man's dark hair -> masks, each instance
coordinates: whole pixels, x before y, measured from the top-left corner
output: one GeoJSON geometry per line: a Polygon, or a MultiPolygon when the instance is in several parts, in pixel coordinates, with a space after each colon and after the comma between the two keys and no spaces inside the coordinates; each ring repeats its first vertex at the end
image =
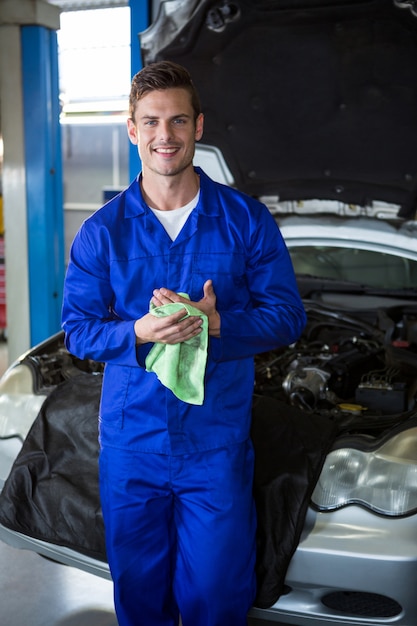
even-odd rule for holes
{"type": "Polygon", "coordinates": [[[172,88],[184,88],[190,95],[195,121],[201,112],[201,106],[199,97],[188,70],[182,66],[173,62],[167,61],[162,61],[150,64],[141,69],[132,79],[129,101],[129,116],[134,121],[135,112],[137,103],[143,96],[152,91],[159,90],[164,90],[172,88]]]}

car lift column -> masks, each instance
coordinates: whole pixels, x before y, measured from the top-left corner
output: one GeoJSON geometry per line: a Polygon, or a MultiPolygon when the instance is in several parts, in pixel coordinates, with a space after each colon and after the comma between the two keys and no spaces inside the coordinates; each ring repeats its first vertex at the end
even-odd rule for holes
{"type": "Polygon", "coordinates": [[[0,5],[0,128],[4,145],[3,190],[6,262],[7,329],[9,361],[13,361],[21,353],[59,330],[65,257],[64,252],[61,148],[60,143],[59,117],[58,59],[56,31],[59,27],[59,8],[41,0],[2,0],[0,5]]]}
{"type": "MultiPolygon", "coordinates": [[[[152,0],[142,0],[139,2],[136,0],[129,0],[131,23],[131,77],[137,73],[142,67],[140,46],[139,37],[139,33],[145,30],[149,27],[151,19],[151,10],[152,0]]],[[[129,142],[129,180],[133,181],[141,169],[141,162],[139,158],[137,147],[129,142]]]]}

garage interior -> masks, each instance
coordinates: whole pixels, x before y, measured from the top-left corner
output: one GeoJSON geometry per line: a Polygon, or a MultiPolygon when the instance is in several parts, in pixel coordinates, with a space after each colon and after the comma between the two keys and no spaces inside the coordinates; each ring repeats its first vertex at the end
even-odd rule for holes
{"type": "MultiPolygon", "coordinates": [[[[135,147],[128,142],[125,125],[125,117],[130,78],[141,66],[138,35],[151,24],[164,0],[17,0],[0,0],[0,375],[22,354],[60,329],[61,288],[71,242],[81,222],[134,177],[140,167],[135,147]],[[72,54],[77,82],[75,99],[62,70],[72,54]],[[129,16],[122,29],[114,19],[109,25],[103,16],[105,11],[125,11],[129,16]],[[75,15],[88,19],[87,37],[79,27],[68,36],[67,25],[75,15]],[[108,71],[110,62],[116,58],[119,71],[116,76],[108,71]]],[[[72,567],[63,565],[30,551],[16,549],[0,541],[0,626],[117,626],[110,581],[72,567]]],[[[394,154],[396,165],[407,160],[400,144],[415,110],[415,89],[408,90],[407,77],[412,76],[415,85],[415,55],[404,52],[396,64],[391,47],[384,42],[382,56],[375,54],[375,63],[364,65],[363,80],[341,81],[340,95],[357,94],[359,98],[334,98],[330,104],[334,111],[334,120],[354,119],[355,106],[360,100],[368,114],[360,127],[385,128],[390,124],[380,123],[377,112],[391,111],[390,102],[400,102],[400,132],[393,132],[395,150],[385,139],[381,151],[368,152],[372,144],[365,133],[358,133],[357,154],[376,165],[377,174],[387,154],[394,154]],[[368,74],[374,79],[367,86],[368,74]],[[368,159],[370,153],[376,155],[376,159],[368,159]]],[[[378,259],[371,269],[367,255],[356,254],[352,262],[343,260],[343,268],[351,269],[352,284],[360,266],[366,267],[370,273],[362,272],[360,279],[372,282],[376,275],[378,288],[398,288],[399,266],[409,268],[409,260],[402,257],[406,246],[398,246],[397,264],[384,252],[386,264],[381,264],[381,253],[368,257],[378,259]]],[[[407,340],[411,335],[415,346],[415,297],[411,312],[401,318],[395,306],[395,343],[389,344],[387,330],[392,319],[384,314],[378,317],[384,337],[397,358],[399,351],[408,354],[407,340]]],[[[395,183],[403,193],[411,188],[409,206],[416,203],[415,162],[409,158],[405,168],[396,170],[395,183]]],[[[366,197],[366,203],[339,205],[348,217],[360,208],[358,219],[368,219],[374,204],[366,197]]],[[[405,24],[410,9],[415,23],[417,2],[410,0],[390,0],[405,24]]],[[[319,276],[324,263],[320,257],[316,266],[300,245],[298,270],[304,261],[303,274],[308,275],[314,266],[314,276],[319,276]]],[[[368,602],[373,605],[371,611],[379,607],[372,593],[362,593],[362,587],[351,603],[364,604],[355,615],[367,615],[368,602]]],[[[351,152],[339,148],[348,137],[347,131],[338,143],[337,124],[329,123],[327,127],[337,153],[344,153],[349,161],[351,152]]],[[[316,165],[324,175],[325,185],[336,195],[345,191],[343,186],[333,183],[333,170],[316,165]]],[[[338,24],[334,42],[348,41],[348,52],[356,49],[349,31],[338,24]]],[[[301,571],[313,573],[309,589],[315,594],[324,568],[300,567],[301,571]]],[[[324,387],[322,372],[328,373],[325,366],[313,372],[320,384],[302,387],[303,391],[319,393],[324,387]]],[[[366,385],[360,389],[359,398],[377,397],[381,404],[386,404],[384,394],[366,385]]],[[[377,578],[383,579],[382,560],[377,552],[378,565],[368,578],[379,592],[377,578]]],[[[334,299],[344,303],[350,297],[347,292],[318,299],[317,307],[334,299]]],[[[397,412],[402,414],[406,407],[406,386],[392,390],[402,403],[397,412]]],[[[415,28],[406,31],[404,51],[412,37],[411,51],[417,50],[415,28]]],[[[392,575],[389,590],[404,588],[400,576],[392,575]]],[[[259,116],[263,98],[253,97],[250,107],[259,116]]],[[[306,612],[315,620],[309,594],[305,593],[306,612]]],[[[325,263],[334,270],[334,280],[339,275],[340,263],[331,264],[328,256],[325,263]]],[[[262,626],[269,622],[249,617],[248,626],[262,626]]],[[[247,144],[262,145],[259,140],[239,133],[247,144]]],[[[242,61],[238,48],[233,48],[232,64],[242,61]]],[[[355,336],[352,345],[352,365],[359,351],[355,336]]],[[[415,289],[417,275],[414,270],[406,286],[415,289]]],[[[212,88],[214,82],[203,73],[204,79],[214,94],[223,90],[212,88]]],[[[315,126],[311,135],[297,131],[294,135],[308,137],[312,146],[315,134],[315,126]]],[[[386,231],[377,231],[371,247],[376,246],[386,231]]],[[[375,204],[375,211],[388,212],[388,203],[375,204]]],[[[412,567],[411,554],[396,564],[412,567]]],[[[358,318],[368,316],[368,304],[362,305],[358,318]]],[[[362,56],[353,54],[353,67],[360,66],[362,56]]],[[[344,404],[345,410],[355,412],[358,404],[344,404]]],[[[319,3],[309,0],[314,5],[332,6],[332,0],[319,3]]],[[[376,5],[380,2],[355,2],[351,5],[376,5]]],[[[240,50],[253,48],[245,38],[240,50]]],[[[287,89],[295,99],[300,92],[291,88],[287,89]]],[[[355,368],[346,366],[346,380],[355,368]]],[[[344,599],[344,592],[326,595],[344,599]]],[[[369,529],[364,525],[369,537],[379,534],[369,529]]],[[[324,524],[318,539],[326,535],[327,529],[324,524]]],[[[414,247],[414,263],[417,270],[417,248],[414,247]]],[[[247,169],[256,183],[255,169],[247,169]]],[[[363,352],[363,364],[367,369],[367,354],[363,352]]],[[[266,0],[255,7],[272,4],[271,0],[266,0]]],[[[354,543],[354,532],[348,539],[350,546],[354,543]]],[[[323,63],[314,62],[323,74],[323,63]]],[[[382,33],[375,27],[376,41],[382,33]]],[[[315,553],[307,543],[305,552],[315,553]]],[[[351,257],[351,249],[345,246],[344,251],[351,257]]],[[[354,186],[354,175],[346,181],[354,186]]],[[[379,186],[380,176],[371,183],[379,186]]],[[[394,27],[392,43],[398,36],[394,27]]],[[[344,572],[343,568],[336,567],[333,572],[344,572]]],[[[362,525],[355,526],[358,537],[362,525]]],[[[336,363],[336,350],[330,359],[336,363]]],[[[403,621],[409,626],[417,620],[403,621]]],[[[360,411],[367,412],[367,407],[359,406],[360,411]]],[[[274,31],[274,41],[281,41],[274,31]]],[[[297,372],[311,371],[298,367],[297,372]]],[[[373,30],[376,21],[369,20],[373,30]]],[[[326,612],[330,606],[322,602],[326,612]]],[[[295,626],[297,618],[290,614],[295,626]]],[[[301,604],[299,595],[294,604],[301,604]]],[[[310,365],[306,354],[304,364],[310,365]]],[[[232,124],[227,131],[234,132],[232,124]]]]}

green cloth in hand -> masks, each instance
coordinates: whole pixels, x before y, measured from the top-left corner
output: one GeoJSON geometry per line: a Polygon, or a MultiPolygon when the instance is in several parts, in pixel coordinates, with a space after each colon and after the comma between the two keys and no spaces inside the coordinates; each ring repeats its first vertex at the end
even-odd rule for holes
{"type": "MultiPolygon", "coordinates": [[[[168,388],[181,400],[191,404],[202,405],[204,400],[204,378],[207,359],[208,339],[208,319],[206,315],[188,303],[171,303],[155,307],[151,301],[149,312],[158,317],[164,317],[184,309],[184,317],[193,316],[199,316],[203,321],[201,332],[190,340],[175,344],[169,344],[155,343],[147,356],[145,363],[146,371],[155,373],[162,384],[168,388]]],[[[182,297],[189,298],[188,294],[180,293],[182,297]]]]}

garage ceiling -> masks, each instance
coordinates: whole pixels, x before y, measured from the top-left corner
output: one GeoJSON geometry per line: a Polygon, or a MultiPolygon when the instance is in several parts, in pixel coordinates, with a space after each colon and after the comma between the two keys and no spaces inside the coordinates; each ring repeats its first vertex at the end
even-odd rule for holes
{"type": "Polygon", "coordinates": [[[59,7],[63,11],[75,11],[107,8],[127,6],[129,5],[129,0],[48,0],[48,3],[59,7]]]}

